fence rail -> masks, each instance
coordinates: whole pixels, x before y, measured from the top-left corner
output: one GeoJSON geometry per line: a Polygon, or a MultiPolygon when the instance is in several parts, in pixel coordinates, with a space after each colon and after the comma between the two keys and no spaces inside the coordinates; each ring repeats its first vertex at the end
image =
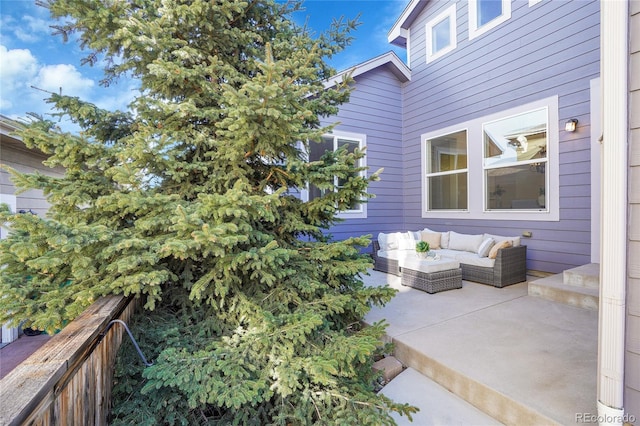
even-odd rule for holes
{"type": "Polygon", "coordinates": [[[102,335],[110,321],[117,319],[127,322],[133,313],[134,303],[131,299],[120,296],[108,296],[97,301],[0,381],[0,425],[106,425],[110,404],[114,362],[124,334],[123,327],[111,327],[106,334],[102,335]]]}

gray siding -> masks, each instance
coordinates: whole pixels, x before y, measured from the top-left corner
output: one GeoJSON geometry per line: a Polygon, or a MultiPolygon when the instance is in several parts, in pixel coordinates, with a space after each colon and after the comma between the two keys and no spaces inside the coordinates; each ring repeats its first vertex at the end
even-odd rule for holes
{"type": "Polygon", "coordinates": [[[340,122],[335,131],[365,134],[367,139],[366,161],[370,173],[384,167],[380,181],[371,183],[368,192],[376,196],[368,201],[367,209],[367,217],[363,219],[347,219],[331,228],[329,232],[338,240],[350,237],[394,231],[401,227],[403,214],[402,207],[403,200],[402,187],[403,174],[402,169],[402,111],[401,82],[385,65],[356,77],[356,89],[352,92],[349,103],[341,106],[339,114],[324,123],[340,122]]]}
{"type": "MultiPolygon", "coordinates": [[[[43,174],[55,176],[63,176],[62,169],[52,169],[41,164],[47,157],[43,154],[39,152],[28,150],[21,142],[2,134],[0,141],[0,164],[9,166],[21,172],[30,173],[37,171],[43,174]]],[[[41,190],[29,190],[16,195],[16,210],[30,210],[36,213],[40,216],[44,217],[50,205],[46,200],[41,190]]],[[[8,172],[0,168],[0,193],[5,194],[15,194],[15,188],[8,172]]]]}
{"type": "Polygon", "coordinates": [[[600,45],[599,40],[599,1],[554,2],[546,1],[529,8],[527,1],[512,2],[511,19],[474,40],[468,40],[468,2],[457,2],[457,49],[427,65],[425,49],[425,23],[449,6],[451,2],[429,2],[413,23],[410,30],[412,79],[405,87],[403,127],[404,213],[404,229],[419,229],[426,226],[439,230],[451,229],[458,232],[520,235],[524,229],[533,231],[533,237],[524,241],[528,248],[528,269],[555,272],[590,262],[590,91],[590,80],[599,76],[600,45]],[[552,96],[558,96],[560,129],[568,118],[579,119],[579,130],[571,135],[560,130],[560,188],[560,222],[531,221],[425,219],[421,218],[421,175],[420,146],[422,134],[552,96]]]}
{"type": "Polygon", "coordinates": [[[630,121],[629,194],[629,236],[627,292],[627,309],[625,368],[625,385],[624,404],[625,412],[640,420],[640,106],[640,1],[631,1],[630,6],[631,18],[630,22],[631,44],[631,50],[629,71],[630,81],[630,121]]]}

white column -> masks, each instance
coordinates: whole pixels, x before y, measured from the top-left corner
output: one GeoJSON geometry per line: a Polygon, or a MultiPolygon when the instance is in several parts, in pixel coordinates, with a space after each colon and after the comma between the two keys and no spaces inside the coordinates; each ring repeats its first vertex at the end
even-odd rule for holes
{"type": "Polygon", "coordinates": [[[601,279],[600,290],[598,354],[598,413],[601,424],[621,425],[623,416],[625,328],[626,256],[627,239],[628,105],[628,5],[628,1],[601,0],[601,60],[603,121],[602,176],[602,222],[600,274],[601,279]]]}

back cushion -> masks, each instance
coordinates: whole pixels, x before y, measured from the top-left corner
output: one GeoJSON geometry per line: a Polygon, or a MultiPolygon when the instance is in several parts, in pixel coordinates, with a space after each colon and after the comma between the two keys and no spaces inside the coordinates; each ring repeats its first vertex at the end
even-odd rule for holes
{"type": "Polygon", "coordinates": [[[440,249],[441,238],[442,234],[439,232],[432,232],[422,231],[421,234],[421,240],[426,242],[430,244],[429,245],[430,249],[437,250],[435,249],[440,249]]]}
{"type": "Polygon", "coordinates": [[[450,230],[449,246],[448,248],[452,250],[468,251],[469,252],[477,253],[479,248],[483,241],[483,235],[481,234],[478,235],[460,234],[450,230]]]}

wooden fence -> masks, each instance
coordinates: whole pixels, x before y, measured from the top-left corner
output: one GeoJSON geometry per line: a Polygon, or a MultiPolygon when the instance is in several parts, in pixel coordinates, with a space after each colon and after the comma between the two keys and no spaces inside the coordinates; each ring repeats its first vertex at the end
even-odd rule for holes
{"type": "Polygon", "coordinates": [[[114,362],[124,334],[123,327],[116,324],[103,336],[105,330],[110,321],[117,319],[127,322],[133,313],[135,302],[121,295],[101,298],[0,381],[0,425],[105,425],[109,414],[114,362]]]}

